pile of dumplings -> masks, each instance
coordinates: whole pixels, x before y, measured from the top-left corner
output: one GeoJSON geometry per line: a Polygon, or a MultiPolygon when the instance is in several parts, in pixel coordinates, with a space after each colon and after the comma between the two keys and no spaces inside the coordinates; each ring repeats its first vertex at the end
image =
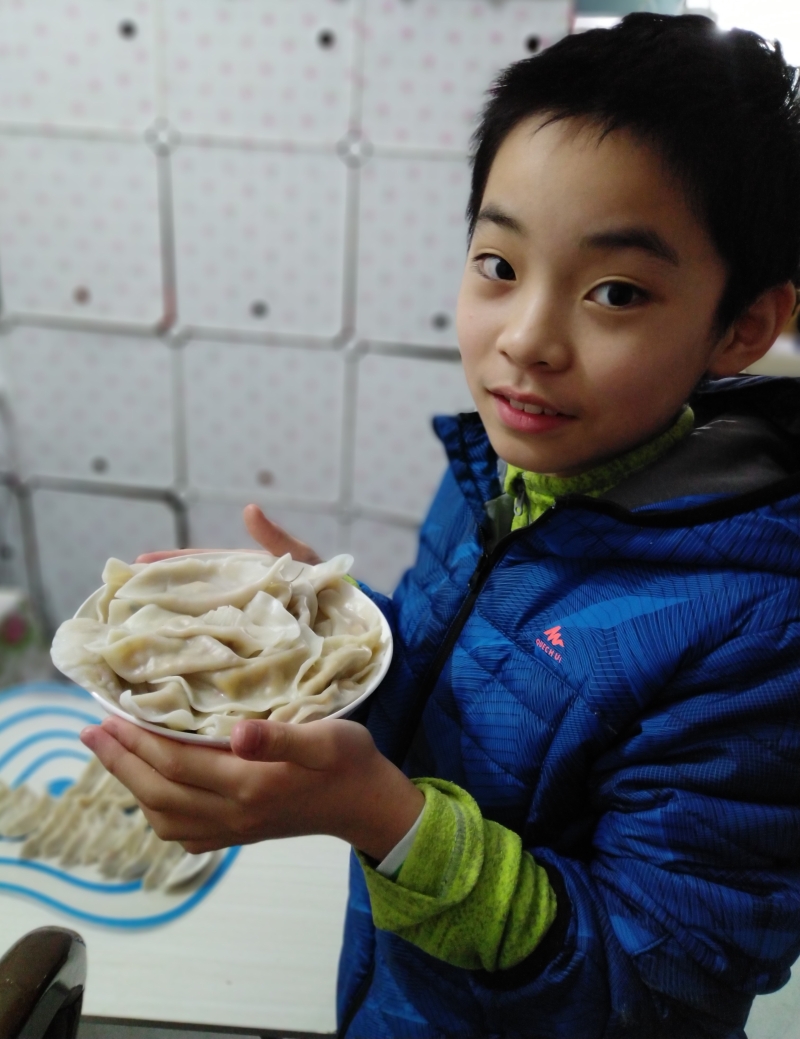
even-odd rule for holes
{"type": "Polygon", "coordinates": [[[239,719],[256,718],[301,722],[325,717],[349,705],[365,691],[391,650],[390,638],[378,608],[344,578],[354,561],[346,554],[313,566],[268,553],[208,553],[174,557],[148,564],[127,564],[112,557],[102,574],[104,584],[56,634],[51,652],[54,665],[76,683],[109,699],[131,715],[166,728],[226,738],[239,719]]]}
{"type": "Polygon", "coordinates": [[[141,879],[143,889],[173,891],[205,876],[221,856],[214,853],[190,856],[178,843],[162,841],[150,827],[132,795],[115,777],[107,773],[97,758],[93,758],[80,777],[60,798],[36,792],[24,784],[11,789],[0,780],[0,836],[23,841],[20,851],[21,859],[57,859],[62,868],[95,867],[105,878],[126,881],[141,879]]]}

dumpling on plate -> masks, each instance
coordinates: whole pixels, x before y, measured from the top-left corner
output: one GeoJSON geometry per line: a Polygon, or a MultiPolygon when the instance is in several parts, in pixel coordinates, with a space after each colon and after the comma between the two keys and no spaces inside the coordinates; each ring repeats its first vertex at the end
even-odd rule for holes
{"type": "Polygon", "coordinates": [[[103,571],[104,584],[56,634],[50,654],[56,666],[70,678],[126,711],[133,718],[172,730],[225,738],[240,718],[273,716],[280,721],[312,720],[340,712],[365,693],[388,663],[392,648],[388,626],[378,608],[345,577],[354,560],[345,554],[314,566],[260,552],[208,552],[170,558],[149,564],[129,564],[110,558],[103,571]]]}

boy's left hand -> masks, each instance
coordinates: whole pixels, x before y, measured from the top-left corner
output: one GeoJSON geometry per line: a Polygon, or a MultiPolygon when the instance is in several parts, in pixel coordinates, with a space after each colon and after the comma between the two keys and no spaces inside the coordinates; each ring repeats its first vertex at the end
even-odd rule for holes
{"type": "Polygon", "coordinates": [[[232,752],[183,743],[156,735],[114,716],[82,731],[81,739],[134,795],[153,828],[161,839],[180,842],[187,851],[197,853],[233,845],[304,834],[327,834],[340,837],[376,860],[382,859],[413,825],[424,804],[424,796],[401,771],[379,753],[368,731],[358,723],[338,719],[299,724],[249,720],[236,724],[231,737],[232,752]]]}

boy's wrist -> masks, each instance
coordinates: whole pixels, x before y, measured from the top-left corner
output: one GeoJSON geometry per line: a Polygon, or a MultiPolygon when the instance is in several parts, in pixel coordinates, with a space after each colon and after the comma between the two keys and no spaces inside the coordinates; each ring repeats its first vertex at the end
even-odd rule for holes
{"type": "Polygon", "coordinates": [[[356,812],[350,814],[338,836],[346,840],[358,850],[377,862],[382,861],[402,839],[417,821],[425,804],[424,795],[398,768],[376,751],[375,767],[368,771],[361,786],[362,802],[356,812]]]}

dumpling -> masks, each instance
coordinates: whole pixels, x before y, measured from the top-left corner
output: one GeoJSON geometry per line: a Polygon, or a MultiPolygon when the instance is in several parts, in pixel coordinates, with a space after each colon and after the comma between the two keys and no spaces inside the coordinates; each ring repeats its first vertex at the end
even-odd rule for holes
{"type": "Polygon", "coordinates": [[[60,626],[51,652],[56,665],[72,679],[107,696],[136,718],[172,729],[226,737],[239,718],[266,717],[300,721],[327,716],[356,699],[370,682],[389,647],[384,642],[384,627],[378,608],[343,578],[353,563],[347,554],[314,566],[283,557],[254,553],[204,553],[133,566],[111,559],[104,570],[105,587],[88,600],[77,618],[60,626]]]}
{"type": "Polygon", "coordinates": [[[116,702],[122,689],[119,679],[112,669],[100,655],[88,649],[88,645],[102,638],[107,631],[107,627],[101,621],[77,618],[60,625],[57,631],[51,649],[51,657],[55,666],[72,680],[88,689],[103,693],[116,702]]]}
{"type": "Polygon", "coordinates": [[[228,556],[207,557],[203,555],[178,556],[152,563],[143,571],[135,575],[116,591],[117,598],[142,604],[154,604],[175,612],[195,616],[199,616],[218,607],[230,605],[242,608],[260,591],[287,589],[288,581],[280,575],[292,561],[288,556],[277,559],[266,554],[255,553],[249,554],[242,553],[228,556]]]}

